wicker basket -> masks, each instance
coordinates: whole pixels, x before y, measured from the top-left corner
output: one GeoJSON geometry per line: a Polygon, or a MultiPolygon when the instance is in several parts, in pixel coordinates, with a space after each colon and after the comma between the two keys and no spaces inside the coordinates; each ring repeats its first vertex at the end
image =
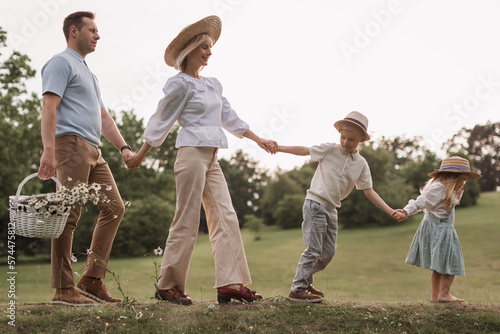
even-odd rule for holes
{"type": "MultiPolygon", "coordinates": [[[[28,201],[34,197],[46,197],[46,194],[42,194],[30,196],[20,196],[22,188],[27,181],[37,176],[39,174],[35,173],[25,178],[19,185],[15,196],[9,196],[10,220],[15,226],[15,234],[25,237],[47,239],[58,238],[63,230],[71,210],[67,210],[65,213],[55,214],[45,218],[43,214],[37,212],[32,206],[28,204],[28,201]]],[[[60,188],[62,186],[60,182],[57,178],[53,177],[52,178],[60,188]]]]}

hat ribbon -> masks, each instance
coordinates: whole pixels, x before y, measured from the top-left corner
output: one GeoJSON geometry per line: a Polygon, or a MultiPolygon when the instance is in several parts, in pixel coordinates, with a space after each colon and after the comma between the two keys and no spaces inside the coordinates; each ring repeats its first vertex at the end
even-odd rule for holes
{"type": "Polygon", "coordinates": [[[456,170],[464,172],[469,172],[471,171],[469,167],[461,166],[451,165],[449,166],[441,167],[439,171],[456,170]]]}
{"type": "Polygon", "coordinates": [[[359,121],[355,119],[346,117],[346,118],[343,119],[346,120],[352,121],[359,125],[366,131],[367,131],[366,126],[365,128],[364,124],[359,121]]]}

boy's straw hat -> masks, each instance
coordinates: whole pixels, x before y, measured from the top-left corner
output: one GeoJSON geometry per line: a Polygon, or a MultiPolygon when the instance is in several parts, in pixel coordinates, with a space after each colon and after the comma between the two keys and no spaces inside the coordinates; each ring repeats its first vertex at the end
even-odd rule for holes
{"type": "Polygon", "coordinates": [[[177,36],[168,46],[165,52],[164,58],[167,65],[173,67],[176,59],[188,41],[199,34],[206,33],[210,36],[214,45],[219,37],[221,33],[221,27],[222,23],[220,18],[214,15],[204,18],[184,28],[177,36]]]}
{"type": "Polygon", "coordinates": [[[428,177],[433,177],[442,172],[460,173],[467,174],[469,179],[476,179],[481,177],[481,175],[477,173],[471,171],[470,164],[468,160],[458,156],[452,156],[447,158],[442,161],[440,169],[430,173],[428,177]]]}
{"type": "Polygon", "coordinates": [[[341,125],[345,123],[348,123],[353,124],[360,128],[363,132],[364,136],[361,141],[366,141],[370,139],[370,137],[368,133],[367,134],[368,124],[368,120],[365,116],[360,113],[356,111],[353,111],[348,114],[343,120],[340,120],[334,123],[334,127],[339,131],[341,125]]]}

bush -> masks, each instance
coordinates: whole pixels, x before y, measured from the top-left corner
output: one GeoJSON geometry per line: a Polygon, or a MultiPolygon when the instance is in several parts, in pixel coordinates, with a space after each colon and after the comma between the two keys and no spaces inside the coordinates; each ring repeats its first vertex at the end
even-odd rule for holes
{"type": "Polygon", "coordinates": [[[302,207],[305,199],[305,195],[291,194],[293,195],[287,194],[277,203],[276,209],[273,214],[273,216],[277,225],[284,229],[288,229],[301,227],[302,222],[303,218],[302,213],[302,207]]]}
{"type": "Polygon", "coordinates": [[[125,213],[115,239],[112,252],[116,256],[130,255],[135,256],[142,256],[159,246],[163,247],[167,238],[170,225],[175,213],[175,207],[166,200],[154,195],[150,195],[145,199],[141,199],[133,201],[130,207],[125,213]]]}
{"type": "Polygon", "coordinates": [[[254,233],[255,237],[254,236],[254,240],[260,240],[261,238],[261,233],[262,229],[264,226],[263,219],[259,218],[254,215],[245,215],[244,220],[245,218],[245,227],[247,228],[254,233]]]}

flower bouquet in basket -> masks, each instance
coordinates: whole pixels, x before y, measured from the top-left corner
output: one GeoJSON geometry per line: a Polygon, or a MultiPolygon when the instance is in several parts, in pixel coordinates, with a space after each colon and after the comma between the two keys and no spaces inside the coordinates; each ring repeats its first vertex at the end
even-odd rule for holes
{"type": "MultiPolygon", "coordinates": [[[[37,176],[36,173],[29,176],[20,184],[16,195],[9,198],[11,223],[15,223],[15,230],[16,234],[27,237],[38,238],[57,238],[62,233],[71,209],[75,205],[84,205],[90,202],[96,205],[100,202],[107,203],[110,201],[105,194],[101,192],[102,185],[95,183],[90,184],[77,182],[69,189],[61,185],[58,179],[52,178],[59,185],[59,190],[53,193],[40,194],[29,196],[20,196],[20,192],[24,184],[30,179],[37,176]]],[[[106,190],[110,190],[111,186],[107,186],[106,190]]]]}

